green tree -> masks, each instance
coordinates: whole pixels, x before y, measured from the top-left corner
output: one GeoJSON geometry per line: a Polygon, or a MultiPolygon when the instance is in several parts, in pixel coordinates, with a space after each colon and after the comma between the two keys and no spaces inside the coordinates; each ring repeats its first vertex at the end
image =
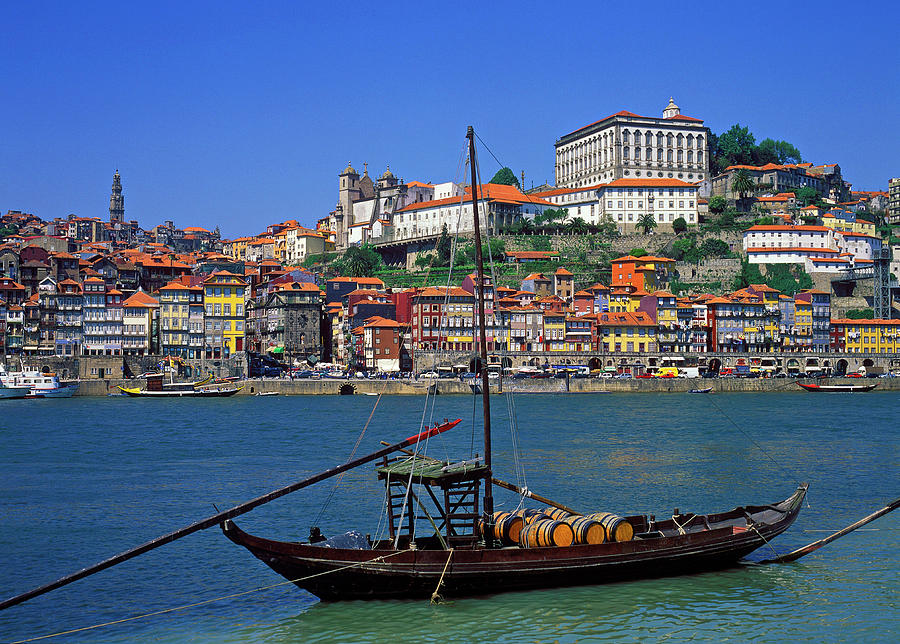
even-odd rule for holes
{"type": "Polygon", "coordinates": [[[787,295],[793,295],[803,289],[812,287],[812,279],[803,269],[800,265],[782,264],[766,264],[766,274],[764,281],[767,285],[787,295]]]}
{"type": "Polygon", "coordinates": [[[634,257],[642,257],[648,255],[648,252],[643,248],[632,248],[629,254],[634,257]]]}
{"type": "Polygon", "coordinates": [[[765,154],[767,159],[771,159],[771,161],[765,161],[779,164],[792,163],[802,163],[802,156],[795,146],[785,141],[766,138],[759,143],[758,149],[761,154],[765,154]]]}
{"type": "Polygon", "coordinates": [[[709,211],[714,214],[721,214],[726,208],[728,204],[727,199],[723,196],[711,196],[708,203],[709,211]]]}
{"type": "Polygon", "coordinates": [[[690,263],[699,263],[702,259],[702,255],[699,249],[697,248],[695,239],[692,238],[676,239],[672,246],[674,259],[690,263]]]}
{"type": "Polygon", "coordinates": [[[737,290],[745,288],[751,284],[760,284],[765,282],[758,265],[750,263],[748,259],[744,259],[741,263],[741,270],[735,277],[733,283],[733,289],[737,290]]]}
{"type": "Polygon", "coordinates": [[[589,233],[589,227],[582,217],[575,217],[573,220],[567,223],[565,228],[567,233],[571,235],[581,235],[589,233]]]}
{"type": "Polygon", "coordinates": [[[383,260],[371,244],[364,244],[361,246],[352,246],[346,250],[341,260],[344,272],[353,277],[372,277],[377,270],[383,266],[383,260]]]}
{"type": "Polygon", "coordinates": [[[433,265],[442,266],[448,266],[450,263],[452,248],[452,241],[449,236],[446,222],[442,226],[440,235],[436,244],[434,261],[433,265]]]}
{"type": "Polygon", "coordinates": [[[719,239],[711,238],[707,238],[700,244],[700,253],[706,258],[721,258],[729,255],[731,251],[727,243],[719,239]]]}
{"type": "Polygon", "coordinates": [[[599,226],[597,226],[597,230],[598,234],[609,239],[613,239],[619,236],[618,228],[610,213],[604,213],[601,219],[599,226]]]}
{"type": "Polygon", "coordinates": [[[852,309],[847,311],[846,316],[849,319],[874,319],[874,310],[871,308],[867,308],[863,309],[852,309]]]}
{"type": "Polygon", "coordinates": [[[640,216],[635,225],[642,230],[644,235],[648,234],[658,225],[652,213],[646,212],[640,216]]]}
{"type": "Polygon", "coordinates": [[[687,231],[688,225],[686,221],[683,217],[677,217],[673,222],[673,230],[675,234],[679,234],[683,233],[687,231]]]}
{"type": "Polygon", "coordinates": [[[554,208],[548,208],[541,213],[535,216],[535,225],[541,229],[557,231],[562,227],[564,222],[568,215],[568,210],[564,208],[552,209],[554,208]]]}
{"type": "MultiPolygon", "coordinates": [[[[486,267],[492,258],[494,262],[503,261],[505,247],[505,243],[501,240],[497,238],[492,238],[487,242],[482,244],[482,250],[483,260],[486,267]]],[[[476,260],[475,257],[475,243],[468,243],[465,247],[457,252],[455,263],[461,265],[474,265],[476,260]]]]}
{"type": "Polygon", "coordinates": [[[796,192],[797,203],[802,207],[814,204],[819,200],[820,196],[818,192],[813,188],[809,186],[800,187],[796,192]]]}
{"type": "Polygon", "coordinates": [[[436,256],[431,253],[420,253],[416,258],[414,263],[417,267],[421,268],[425,268],[429,266],[433,265],[436,260],[436,256]]]}
{"type": "Polygon", "coordinates": [[[733,125],[729,130],[718,136],[716,155],[722,170],[731,165],[751,164],[754,160],[753,153],[755,146],[755,138],[747,126],[742,127],[739,123],[733,125]]]}
{"type": "Polygon", "coordinates": [[[497,172],[490,181],[490,183],[497,184],[515,186],[521,189],[520,182],[511,169],[507,167],[504,167],[497,171],[497,172]]]}
{"type": "Polygon", "coordinates": [[[740,199],[743,200],[746,194],[752,191],[755,185],[749,174],[745,169],[742,168],[737,170],[733,173],[731,184],[731,191],[738,193],[740,199]]]}

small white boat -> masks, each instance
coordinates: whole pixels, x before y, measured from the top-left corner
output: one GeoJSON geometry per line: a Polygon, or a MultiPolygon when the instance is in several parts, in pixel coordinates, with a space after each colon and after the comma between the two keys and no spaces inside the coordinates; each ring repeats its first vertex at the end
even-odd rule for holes
{"type": "Polygon", "coordinates": [[[270,391],[266,392],[259,392],[255,393],[255,396],[275,396],[280,395],[280,392],[274,391],[270,391]]]}
{"type": "Polygon", "coordinates": [[[66,384],[61,384],[57,375],[52,372],[44,372],[36,370],[26,370],[15,372],[8,372],[4,366],[0,364],[0,384],[7,387],[27,387],[29,391],[26,397],[31,398],[65,398],[72,397],[78,389],[78,383],[66,384]]]}

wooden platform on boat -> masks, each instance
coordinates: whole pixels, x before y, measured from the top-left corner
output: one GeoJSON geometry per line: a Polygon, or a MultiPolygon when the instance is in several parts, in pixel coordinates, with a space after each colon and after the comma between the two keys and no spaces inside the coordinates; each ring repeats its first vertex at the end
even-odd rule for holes
{"type": "Polygon", "coordinates": [[[483,478],[488,475],[488,469],[480,459],[452,463],[421,456],[413,457],[409,456],[377,466],[376,471],[380,480],[388,478],[393,480],[402,479],[408,479],[411,473],[415,483],[441,486],[455,482],[483,478]]]}

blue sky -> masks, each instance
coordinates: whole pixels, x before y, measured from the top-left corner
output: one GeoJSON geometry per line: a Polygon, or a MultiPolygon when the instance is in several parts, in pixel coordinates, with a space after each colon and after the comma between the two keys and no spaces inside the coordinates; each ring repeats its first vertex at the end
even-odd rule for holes
{"type": "MultiPolygon", "coordinates": [[[[896,46],[897,4],[886,1],[849,5],[830,1],[759,5],[759,10],[719,2],[671,3],[327,3],[223,2],[213,3],[4,3],[0,9],[0,212],[15,208],[49,219],[71,213],[107,218],[111,176],[117,167],[123,178],[127,217],[148,228],[170,218],[179,226],[220,227],[224,237],[255,234],[271,223],[293,218],[309,226],[335,206],[337,175],[350,160],[359,171],[367,160],[371,174],[381,174],[387,165],[404,180],[441,181],[455,179],[466,127],[470,123],[503,163],[535,183],[552,182],[555,138],[618,110],[658,115],[672,94],[684,113],[701,118],[717,134],[738,121],[757,136],[789,140],[815,163],[837,162],[856,189],[886,189],[888,178],[900,175],[900,50],[896,46]]],[[[480,163],[486,179],[499,167],[484,153],[480,163]]]]}

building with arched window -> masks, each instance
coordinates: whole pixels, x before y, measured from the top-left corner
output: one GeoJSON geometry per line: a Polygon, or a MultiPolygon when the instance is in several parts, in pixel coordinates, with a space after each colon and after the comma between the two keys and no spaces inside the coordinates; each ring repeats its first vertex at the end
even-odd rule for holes
{"type": "Polygon", "coordinates": [[[640,116],[627,111],[621,111],[562,136],[555,143],[556,155],[555,172],[557,188],[578,188],[625,178],[679,179],[690,183],[708,179],[708,149],[709,131],[700,119],[683,115],[671,98],[661,118],[640,116]]]}

